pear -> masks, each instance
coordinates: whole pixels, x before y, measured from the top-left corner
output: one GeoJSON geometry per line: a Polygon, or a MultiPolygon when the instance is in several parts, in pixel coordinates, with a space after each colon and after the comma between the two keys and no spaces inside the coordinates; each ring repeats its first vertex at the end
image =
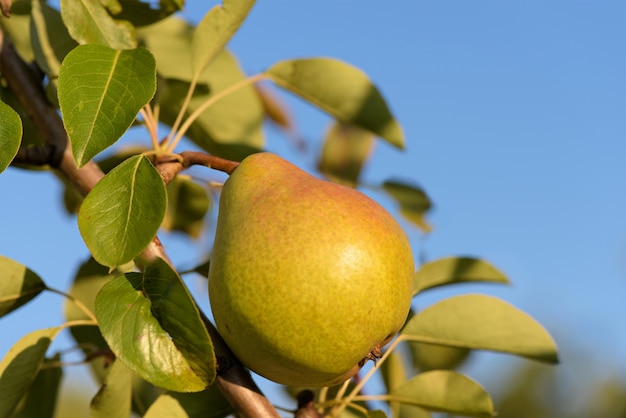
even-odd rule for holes
{"type": "Polygon", "coordinates": [[[337,384],[353,376],[366,361],[380,356],[382,346],[390,341],[406,320],[413,293],[414,261],[407,237],[393,217],[378,203],[356,190],[316,178],[275,154],[259,153],[245,158],[225,183],[221,196],[214,244],[209,273],[209,297],[215,323],[224,340],[244,365],[261,376],[281,384],[300,387],[319,387],[337,384]]]}

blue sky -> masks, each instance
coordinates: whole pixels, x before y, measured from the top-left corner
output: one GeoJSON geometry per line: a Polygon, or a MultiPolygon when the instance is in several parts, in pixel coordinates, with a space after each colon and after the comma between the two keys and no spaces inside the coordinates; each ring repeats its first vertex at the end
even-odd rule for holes
{"type": "MultiPolygon", "coordinates": [[[[381,141],[362,178],[373,184],[392,177],[407,179],[424,187],[436,205],[429,219],[435,230],[423,240],[414,228],[410,233],[416,252],[420,245],[429,259],[453,255],[470,255],[485,258],[506,273],[514,285],[507,287],[466,285],[419,296],[415,302],[420,308],[451,294],[481,292],[497,295],[528,312],[548,328],[561,348],[560,374],[584,366],[599,373],[625,373],[626,263],[626,120],[623,115],[626,109],[626,2],[605,0],[413,1],[392,2],[320,0],[313,2],[259,2],[230,45],[246,72],[254,74],[283,59],[316,56],[336,57],[363,69],[381,90],[405,131],[408,149],[401,153],[381,141]]],[[[0,253],[32,268],[51,286],[67,289],[78,263],[88,256],[73,219],[62,213],[60,187],[50,174],[9,169],[0,176],[0,188],[4,197],[0,212],[0,253]]],[[[59,324],[62,317],[60,297],[46,294],[20,311],[0,320],[2,354],[26,331],[59,324]]],[[[324,114],[286,94],[282,96],[314,150],[330,120],[324,114]]],[[[486,353],[467,370],[493,389],[493,364],[509,365],[508,357],[486,353]]],[[[313,158],[299,156],[275,130],[267,129],[268,148],[306,167],[313,158]]],[[[182,264],[193,258],[195,248],[164,235],[173,257],[182,264]]],[[[204,2],[191,2],[185,16],[196,22],[205,11],[204,2]]],[[[192,290],[202,292],[203,282],[191,282],[192,290]]],[[[375,195],[391,210],[394,204],[381,195],[375,195]]]]}

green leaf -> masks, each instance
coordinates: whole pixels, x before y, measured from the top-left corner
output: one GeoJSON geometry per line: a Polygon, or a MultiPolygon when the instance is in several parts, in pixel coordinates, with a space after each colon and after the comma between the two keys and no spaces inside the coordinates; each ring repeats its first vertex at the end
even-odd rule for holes
{"type": "MultiPolygon", "coordinates": [[[[69,293],[73,298],[77,300],[93,313],[95,309],[95,303],[96,297],[102,286],[121,273],[117,268],[110,273],[108,268],[97,263],[92,257],[81,264],[76,274],[69,293]]],[[[69,328],[70,333],[86,356],[91,356],[98,351],[103,352],[109,348],[97,325],[85,325],[83,326],[73,326],[69,328]]],[[[97,356],[88,363],[97,383],[102,384],[106,376],[107,363],[110,359],[105,356],[97,356]]],[[[66,298],[64,310],[66,321],[84,320],[90,318],[71,300],[66,298]]]]}
{"type": "Polygon", "coordinates": [[[215,359],[208,333],[199,318],[199,314],[186,289],[175,272],[160,265],[152,265],[147,267],[144,273],[128,273],[109,282],[102,289],[96,301],[96,314],[103,334],[113,352],[133,371],[152,384],[170,390],[180,392],[191,392],[204,390],[215,379],[215,359]]]}
{"type": "Polygon", "coordinates": [[[434,344],[504,352],[545,362],[558,362],[557,348],[555,343],[547,331],[529,315],[496,297],[476,294],[472,294],[448,298],[433,305],[420,312],[408,321],[401,333],[407,340],[434,344]]]}
{"type": "Polygon", "coordinates": [[[402,129],[391,113],[386,102],[378,90],[361,70],[339,60],[327,58],[309,58],[283,61],[276,63],[266,71],[267,75],[278,85],[294,93],[332,115],[341,122],[358,126],[379,136],[398,148],[404,148],[404,137],[402,129]]]}
{"type": "MultiPolygon", "coordinates": [[[[204,111],[187,132],[186,136],[207,152],[225,158],[239,161],[246,156],[259,151],[264,145],[263,130],[264,110],[256,90],[253,86],[247,85],[222,98],[204,111]]],[[[191,44],[194,28],[186,22],[176,18],[170,18],[139,31],[140,39],[153,54],[156,60],[158,73],[163,79],[159,78],[159,92],[154,100],[161,107],[160,118],[162,122],[172,126],[187,94],[192,76],[191,67],[191,44]]],[[[247,78],[235,58],[228,50],[223,50],[201,76],[186,113],[187,117],[215,94],[247,78]]]]}
{"type": "Polygon", "coordinates": [[[374,145],[374,135],[369,132],[355,126],[337,122],[331,126],[325,138],[318,164],[319,171],[332,181],[356,188],[363,164],[370,155],[374,145]]]}
{"type": "Polygon", "coordinates": [[[24,336],[14,345],[9,350],[0,363],[0,417],[9,417],[12,413],[22,398],[29,390],[36,377],[41,364],[44,362],[45,354],[50,344],[60,330],[60,326],[39,330],[29,333],[24,336]]]}
{"type": "Polygon", "coordinates": [[[0,119],[2,122],[0,125],[0,173],[4,171],[9,165],[16,155],[20,146],[22,135],[22,125],[20,117],[15,110],[5,103],[0,100],[0,119]]]}
{"type": "Polygon", "coordinates": [[[418,270],[415,275],[414,295],[424,290],[439,286],[462,282],[483,282],[510,283],[505,275],[491,264],[483,260],[469,257],[448,257],[425,263],[418,270]]]}
{"type": "Polygon", "coordinates": [[[167,212],[163,224],[163,228],[167,230],[184,232],[192,238],[199,238],[203,230],[205,216],[212,205],[207,190],[198,184],[188,179],[178,175],[174,180],[169,183],[167,187],[168,197],[168,203],[167,212]]]}
{"type": "Polygon", "coordinates": [[[0,256],[0,317],[5,315],[22,306],[34,298],[46,289],[46,285],[36,273],[21,264],[3,256],[0,256]]]}
{"type": "Polygon", "coordinates": [[[174,418],[223,418],[233,413],[233,409],[229,402],[223,397],[217,386],[213,386],[201,392],[193,393],[178,393],[172,392],[161,395],[150,407],[143,418],[159,418],[163,417],[174,418]]]}
{"type": "Polygon", "coordinates": [[[67,54],[78,45],[74,39],[70,36],[63,22],[59,11],[49,6],[44,2],[38,1],[31,1],[32,6],[30,28],[33,49],[37,63],[42,70],[50,77],[51,81],[56,82],[62,61],[67,54]]]}
{"type": "Polygon", "coordinates": [[[165,186],[157,170],[145,156],[133,156],[112,170],[97,183],[82,203],[78,216],[78,226],[84,240],[97,262],[105,266],[112,267],[129,262],[141,253],[149,244],[155,236],[164,217],[167,203],[165,186]]]}
{"type": "Polygon", "coordinates": [[[110,365],[103,384],[91,402],[90,409],[90,418],[129,417],[131,412],[132,380],[132,371],[121,362],[116,360],[110,365]]]}
{"type": "Polygon", "coordinates": [[[387,418],[387,416],[385,412],[381,410],[374,410],[372,411],[368,411],[368,418],[387,418]]]}
{"type": "Polygon", "coordinates": [[[130,21],[134,26],[143,26],[152,24],[164,19],[172,14],[182,10],[184,4],[184,0],[159,0],[157,6],[156,2],[144,2],[137,0],[118,0],[122,8],[120,12],[115,15],[118,19],[130,21]]]}
{"type": "MultiPolygon", "coordinates": [[[[407,372],[408,368],[398,350],[391,351],[388,357],[382,364],[380,369],[387,392],[391,391],[402,384],[407,380],[407,372]]],[[[400,411],[401,403],[391,401],[390,404],[390,409],[392,413],[392,416],[396,417],[400,416],[400,411]]]]}
{"type": "MultiPolygon", "coordinates": [[[[29,30],[30,15],[26,14],[22,15],[13,13],[10,18],[0,18],[0,25],[4,31],[4,35],[11,39],[18,53],[24,61],[31,62],[34,58],[29,30]]],[[[30,2],[23,1],[25,2],[19,2],[25,5],[29,5],[30,2]]]]}
{"type": "Polygon", "coordinates": [[[425,220],[425,216],[432,206],[430,199],[425,192],[421,188],[402,182],[389,180],[383,183],[382,187],[384,191],[391,195],[400,205],[400,213],[407,219],[413,223],[425,232],[430,232],[432,228],[425,220]]]}
{"type": "Polygon", "coordinates": [[[236,32],[247,16],[250,10],[254,4],[254,0],[224,0],[222,5],[218,5],[212,8],[204,17],[198,25],[195,30],[192,41],[192,57],[194,78],[196,78],[209,66],[218,54],[224,49],[231,38],[236,32]]]}
{"type": "Polygon", "coordinates": [[[39,371],[35,379],[29,388],[26,394],[19,404],[11,418],[53,418],[55,414],[55,408],[63,374],[63,368],[49,365],[45,363],[60,362],[60,356],[55,356],[54,358],[45,360],[43,366],[39,371]]]}
{"type": "Polygon", "coordinates": [[[128,22],[118,21],[113,19],[105,7],[102,1],[84,0],[61,0],[60,4],[61,16],[71,36],[80,44],[93,44],[106,46],[116,49],[126,49],[135,48],[137,44],[134,35],[133,27],[128,22]]]}
{"type": "Polygon", "coordinates": [[[156,87],[155,61],[150,52],[143,48],[120,51],[97,45],[81,45],[70,52],[63,61],[59,75],[59,102],[64,118],[64,123],[71,141],[74,158],[79,168],[100,152],[113,145],[132,124],[141,108],[153,97],[156,87]]]}
{"type": "Polygon", "coordinates": [[[419,374],[389,393],[390,398],[400,402],[419,406],[432,411],[443,412],[481,417],[491,417],[495,415],[493,403],[488,393],[477,383],[464,375],[455,372],[438,370],[419,374]]]}
{"type": "Polygon", "coordinates": [[[410,347],[414,365],[421,371],[440,370],[448,370],[456,368],[467,359],[471,351],[466,348],[411,342],[410,347]]]}

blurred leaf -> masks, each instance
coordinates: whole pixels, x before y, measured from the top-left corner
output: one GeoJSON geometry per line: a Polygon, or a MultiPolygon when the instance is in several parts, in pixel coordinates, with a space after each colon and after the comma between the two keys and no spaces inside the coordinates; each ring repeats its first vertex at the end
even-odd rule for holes
{"type": "Polygon", "coordinates": [[[374,410],[372,411],[368,411],[368,418],[387,418],[387,416],[385,412],[381,410],[374,410]]]}
{"type": "Polygon", "coordinates": [[[144,46],[149,49],[155,59],[157,72],[163,79],[174,79],[184,81],[191,81],[192,75],[191,40],[194,31],[194,27],[184,20],[174,17],[170,17],[152,25],[137,30],[137,37],[144,46]]]}
{"type": "Polygon", "coordinates": [[[60,362],[60,356],[56,356],[53,358],[44,360],[42,367],[38,372],[36,378],[30,386],[25,396],[20,402],[11,418],[53,418],[58,395],[63,375],[63,371],[61,367],[50,367],[45,363],[60,362]]]}
{"type": "Polygon", "coordinates": [[[374,145],[375,138],[373,134],[355,126],[337,122],[335,122],[331,127],[324,140],[322,151],[318,164],[318,170],[332,181],[352,187],[357,187],[361,170],[366,160],[370,155],[374,145]]]}
{"type": "Polygon", "coordinates": [[[215,58],[226,46],[228,42],[238,29],[245,19],[254,4],[254,0],[223,0],[223,5],[214,6],[204,17],[200,22],[196,28],[192,40],[192,62],[194,78],[197,78],[211,63],[215,58]]]}
{"type": "Polygon", "coordinates": [[[108,371],[103,384],[91,402],[90,409],[90,418],[129,417],[131,412],[132,378],[132,371],[121,362],[116,360],[109,366],[108,371]]]}
{"type": "Polygon", "coordinates": [[[286,105],[279,100],[274,93],[264,86],[255,83],[254,87],[258,95],[266,117],[272,122],[281,128],[291,133],[295,130],[295,122],[286,105]]]}
{"type": "Polygon", "coordinates": [[[0,363],[0,417],[10,417],[12,413],[22,398],[29,390],[32,384],[35,380],[39,369],[45,358],[45,354],[50,344],[60,330],[60,327],[52,327],[31,332],[22,337],[16,344],[12,346],[0,363]]]}
{"type": "MultiPolygon", "coordinates": [[[[258,96],[250,85],[239,89],[219,100],[202,113],[191,126],[186,135],[201,148],[210,153],[224,158],[239,161],[262,148],[264,141],[262,132],[263,112],[258,96]]],[[[227,51],[222,51],[201,78],[202,83],[211,87],[209,93],[197,89],[191,100],[186,113],[187,117],[214,95],[245,78],[235,58],[227,51]]],[[[161,106],[161,118],[163,122],[172,125],[188,91],[188,83],[168,79],[165,84],[159,99],[161,106]]]]}
{"type": "MultiPolygon", "coordinates": [[[[388,393],[403,384],[407,379],[407,370],[408,368],[398,350],[395,350],[390,353],[388,358],[381,365],[380,371],[386,388],[388,393]]],[[[399,417],[401,404],[398,402],[389,401],[391,413],[393,417],[399,417]]]]}
{"type": "Polygon", "coordinates": [[[61,64],[65,56],[78,45],[74,39],[70,36],[58,10],[48,6],[45,2],[37,1],[32,1],[32,12],[30,24],[30,31],[35,58],[38,65],[51,79],[51,81],[56,82],[61,64]]]}
{"type": "MultiPolygon", "coordinates": [[[[71,296],[80,302],[93,313],[95,309],[96,296],[104,284],[122,273],[116,269],[110,273],[108,268],[97,263],[92,257],[80,265],[69,292],[71,296]]],[[[83,326],[73,326],[69,328],[69,332],[88,358],[99,352],[103,352],[109,348],[97,325],[87,325],[83,326]]],[[[106,375],[107,357],[101,355],[90,360],[89,364],[97,383],[102,384],[106,375]]],[[[70,299],[66,299],[64,309],[65,319],[69,321],[89,319],[87,315],[70,299]]]]}
{"type": "Polygon", "coordinates": [[[435,287],[445,285],[462,282],[488,282],[509,283],[509,281],[503,273],[486,261],[480,259],[468,257],[450,257],[443,258],[423,264],[415,274],[415,280],[414,293],[415,295],[424,290],[435,287]]]}
{"type": "Polygon", "coordinates": [[[46,285],[36,273],[21,264],[3,256],[0,256],[0,317],[5,315],[22,306],[34,298],[46,289],[46,285]]]}
{"type": "MultiPolygon", "coordinates": [[[[10,18],[0,17],[0,25],[4,31],[4,35],[10,38],[15,47],[16,50],[25,62],[32,62],[34,59],[34,55],[31,42],[29,29],[30,17],[30,9],[27,13],[22,15],[13,13],[10,18]]],[[[23,4],[28,4],[30,7],[30,2],[20,2],[23,4]]]]}
{"type": "Polygon", "coordinates": [[[78,216],[78,226],[84,240],[96,260],[104,266],[113,267],[126,263],[140,254],[154,238],[164,217],[167,203],[167,198],[164,184],[158,172],[148,159],[142,156],[135,156],[128,159],[112,170],[100,180],[83,201],[78,216]]]}
{"type": "Polygon", "coordinates": [[[419,374],[389,393],[391,398],[400,402],[420,406],[429,410],[482,417],[491,417],[495,415],[493,404],[490,396],[478,383],[459,373],[448,371],[432,371],[419,374]]]}
{"type": "Polygon", "coordinates": [[[168,205],[166,215],[163,224],[163,228],[167,230],[184,232],[192,238],[199,238],[203,230],[204,219],[211,205],[211,201],[206,189],[194,182],[178,175],[174,180],[169,183],[167,187],[168,197],[168,205]]]}
{"type": "Polygon", "coordinates": [[[400,213],[407,219],[416,225],[425,232],[430,232],[432,228],[425,220],[426,213],[430,210],[432,205],[430,200],[425,192],[421,188],[398,181],[389,180],[384,182],[382,186],[384,191],[391,195],[400,205],[400,213]]]}
{"type": "Polygon", "coordinates": [[[232,414],[233,408],[221,394],[217,386],[213,386],[203,391],[195,393],[180,393],[172,392],[161,395],[151,406],[143,418],[159,418],[163,417],[174,418],[223,418],[232,414]]]}
{"type": "MultiPolygon", "coordinates": [[[[262,128],[264,113],[258,94],[253,86],[244,86],[211,105],[193,124],[185,135],[207,152],[225,158],[239,161],[248,155],[261,149],[264,143],[262,128]]],[[[191,77],[191,44],[194,28],[185,21],[174,17],[142,29],[138,32],[140,39],[153,54],[157,63],[157,72],[163,78],[159,78],[159,92],[155,100],[160,107],[160,120],[170,126],[174,123],[188,90],[191,77]]],[[[213,95],[246,78],[234,56],[225,49],[218,55],[210,66],[202,73],[187,112],[187,117],[213,95]]]]}
{"type": "Polygon", "coordinates": [[[22,136],[22,126],[21,119],[17,112],[4,102],[0,101],[0,120],[2,120],[2,124],[0,124],[0,173],[4,171],[9,165],[19,150],[22,136]]]}
{"type": "Polygon", "coordinates": [[[141,108],[153,97],[156,87],[155,62],[150,52],[142,48],[138,49],[120,51],[97,45],[82,45],[71,51],[65,58],[61,67],[59,77],[59,101],[64,118],[64,123],[71,141],[74,158],[79,168],[100,152],[113,145],[132,124],[141,108]]]}
{"type": "Polygon", "coordinates": [[[542,326],[527,314],[500,299],[488,295],[471,294],[452,297],[441,301],[427,308],[409,320],[402,331],[402,335],[411,341],[459,347],[505,352],[545,362],[558,362],[557,348],[551,336],[542,326]]]}
{"type": "Polygon", "coordinates": [[[137,44],[134,35],[134,29],[128,22],[118,21],[112,18],[102,1],[84,0],[60,0],[60,7],[62,19],[70,34],[79,44],[93,44],[105,46],[116,49],[128,49],[135,48],[137,44]]]}
{"type": "Polygon", "coordinates": [[[119,0],[122,10],[114,15],[117,19],[129,21],[136,26],[143,26],[155,23],[177,12],[181,11],[184,5],[184,0],[159,0],[157,8],[156,1],[144,2],[137,0],[119,0]]]}
{"type": "Polygon", "coordinates": [[[339,60],[327,58],[310,58],[283,61],[276,63],[267,70],[266,74],[278,85],[294,93],[332,115],[341,122],[358,126],[379,136],[398,148],[404,148],[404,136],[401,127],[393,117],[384,99],[376,87],[372,84],[367,75],[359,69],[339,60]]]}
{"type": "Polygon", "coordinates": [[[466,348],[454,347],[439,345],[411,342],[410,347],[414,365],[421,371],[440,370],[447,370],[454,369],[466,360],[470,353],[470,350],[466,348]]]}
{"type": "Polygon", "coordinates": [[[96,301],[96,314],[103,334],[112,350],[129,368],[149,382],[169,390],[180,392],[194,392],[204,390],[215,379],[215,360],[211,342],[197,310],[188,292],[175,272],[166,268],[163,264],[147,266],[143,274],[137,273],[128,273],[109,282],[102,289],[96,301]]]}

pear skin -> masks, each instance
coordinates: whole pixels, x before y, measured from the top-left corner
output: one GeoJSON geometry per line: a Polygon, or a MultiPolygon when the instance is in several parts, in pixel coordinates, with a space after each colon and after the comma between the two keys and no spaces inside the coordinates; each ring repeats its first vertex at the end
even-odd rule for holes
{"type": "Polygon", "coordinates": [[[403,325],[409,311],[413,292],[414,262],[411,248],[405,233],[393,217],[378,203],[356,190],[316,178],[287,161],[272,153],[258,153],[245,158],[227,180],[221,194],[215,239],[209,274],[209,296],[214,319],[220,334],[244,365],[258,374],[278,383],[301,387],[319,387],[337,384],[353,376],[367,360],[380,354],[380,348],[390,340],[403,325]]]}

